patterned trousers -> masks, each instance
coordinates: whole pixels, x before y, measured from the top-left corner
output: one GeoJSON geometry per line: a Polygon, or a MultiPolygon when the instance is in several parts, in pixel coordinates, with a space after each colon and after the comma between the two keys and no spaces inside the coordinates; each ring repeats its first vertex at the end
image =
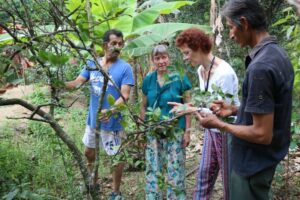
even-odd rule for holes
{"type": "Polygon", "coordinates": [[[186,198],[185,183],[185,150],[182,146],[182,137],[183,133],[184,132],[180,131],[175,134],[175,138],[169,139],[170,138],[161,139],[147,134],[146,161],[146,200],[162,200],[164,196],[164,192],[166,191],[167,199],[172,200],[183,200],[186,198]]]}
{"type": "Polygon", "coordinates": [[[218,132],[214,132],[208,129],[205,129],[204,134],[204,143],[200,162],[199,167],[196,186],[193,197],[194,200],[208,200],[211,194],[220,169],[221,172],[223,184],[224,200],[229,200],[229,185],[228,176],[229,172],[228,161],[228,153],[227,134],[223,134],[218,132]]]}

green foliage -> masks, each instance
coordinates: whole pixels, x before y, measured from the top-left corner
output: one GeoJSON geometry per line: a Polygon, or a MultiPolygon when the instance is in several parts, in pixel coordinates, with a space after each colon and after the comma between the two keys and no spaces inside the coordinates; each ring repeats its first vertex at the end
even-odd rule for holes
{"type": "Polygon", "coordinates": [[[110,93],[107,97],[107,100],[110,106],[113,106],[115,103],[115,99],[110,93]]]}
{"type": "Polygon", "coordinates": [[[300,147],[300,118],[299,111],[300,105],[298,99],[299,99],[300,85],[300,39],[299,37],[300,33],[300,29],[299,18],[297,15],[295,10],[291,7],[287,7],[282,11],[283,17],[273,24],[274,27],[280,27],[286,39],[284,42],[284,46],[285,46],[289,54],[292,64],[294,68],[295,77],[294,84],[293,106],[292,115],[292,124],[291,128],[292,136],[292,140],[290,146],[291,149],[294,150],[298,147],[300,147]]]}
{"type": "Polygon", "coordinates": [[[164,115],[161,113],[161,109],[159,107],[155,108],[152,108],[148,107],[146,113],[147,123],[149,127],[151,127],[149,131],[148,129],[149,134],[155,137],[159,138],[163,137],[165,138],[174,139],[175,137],[175,133],[178,132],[178,123],[177,125],[178,120],[176,119],[172,119],[172,116],[168,116],[164,115]],[[165,121],[162,123],[158,123],[162,121],[165,121]]]}
{"type": "Polygon", "coordinates": [[[136,57],[150,53],[153,46],[163,41],[171,41],[174,37],[176,33],[185,29],[193,27],[197,27],[208,32],[212,30],[207,26],[193,24],[181,23],[161,23],[159,24],[154,24],[143,27],[142,27],[138,29],[131,34],[136,35],[140,35],[140,36],[130,41],[130,43],[124,48],[123,52],[126,54],[130,57],[136,57]]]}
{"type": "Polygon", "coordinates": [[[222,89],[214,84],[212,86],[212,92],[206,92],[199,89],[201,88],[194,88],[192,94],[192,101],[193,105],[200,106],[198,107],[208,108],[210,103],[215,100],[218,100],[222,99],[227,101],[233,103],[233,95],[226,93],[223,92],[222,89]]]}
{"type": "Polygon", "coordinates": [[[300,34],[300,30],[299,19],[297,15],[296,16],[296,12],[292,7],[288,7],[281,12],[284,14],[284,18],[279,19],[278,21],[273,24],[274,27],[279,26],[284,34],[286,39],[285,41],[285,45],[289,53],[290,58],[292,63],[294,67],[295,75],[294,87],[296,91],[294,92],[300,92],[300,40],[299,36],[300,34]]]}
{"type": "Polygon", "coordinates": [[[134,17],[133,22],[133,27],[132,31],[134,31],[147,26],[153,24],[155,20],[160,16],[158,15],[165,14],[163,15],[169,14],[181,7],[186,5],[190,5],[194,3],[191,1],[180,1],[170,2],[162,1],[157,4],[153,5],[149,8],[139,13],[134,17]]]}
{"type": "MultiPolygon", "coordinates": [[[[0,148],[1,152],[0,154],[1,160],[0,164],[1,180],[0,195],[5,199],[58,199],[50,195],[49,191],[38,184],[34,183],[36,178],[35,176],[39,170],[37,166],[36,158],[34,154],[30,150],[29,152],[30,147],[24,144],[20,145],[20,140],[25,140],[26,137],[21,136],[13,137],[13,133],[11,128],[7,127],[2,127],[2,131],[4,129],[5,137],[0,143],[0,148]]],[[[47,173],[41,174],[41,180],[45,174],[49,174],[48,170],[47,173]]]]}
{"type": "Polygon", "coordinates": [[[300,113],[296,111],[299,110],[300,106],[299,102],[294,101],[293,104],[292,120],[291,127],[292,138],[290,146],[291,150],[297,150],[297,146],[299,149],[300,145],[300,113]]]}
{"type": "Polygon", "coordinates": [[[35,91],[33,93],[26,97],[28,100],[34,104],[38,105],[42,104],[49,103],[49,99],[47,97],[47,91],[46,93],[45,88],[42,88],[38,86],[36,86],[35,91]]]}
{"type": "MultiPolygon", "coordinates": [[[[15,132],[16,129],[11,125],[1,128],[4,134],[1,135],[0,146],[0,195],[5,199],[82,199],[79,188],[77,171],[78,169],[74,168],[72,156],[56,137],[49,125],[38,122],[30,122],[25,132],[15,132]]],[[[81,144],[77,130],[71,133],[77,141],[81,144]]],[[[77,126],[78,114],[76,120],[71,120],[67,122],[71,125],[77,126]]]]}
{"type": "MultiPolygon", "coordinates": [[[[168,14],[177,9],[183,6],[192,4],[192,1],[161,2],[149,8],[143,10],[137,9],[137,0],[124,1],[126,0],[114,0],[110,1],[106,0],[99,1],[95,0],[91,0],[90,6],[93,19],[96,23],[94,28],[95,32],[95,38],[101,38],[105,31],[111,28],[117,28],[124,33],[125,37],[129,35],[134,31],[140,28],[153,24],[160,14],[168,14]]],[[[80,27],[81,31],[88,33],[91,30],[88,30],[88,24],[84,22],[88,21],[85,9],[86,7],[86,1],[68,0],[66,6],[70,13],[71,13],[77,9],[78,11],[73,14],[72,17],[80,27]]]]}
{"type": "Polygon", "coordinates": [[[58,55],[51,53],[53,52],[48,52],[43,50],[41,51],[39,51],[39,58],[46,62],[49,61],[51,64],[56,65],[64,65],[69,59],[69,57],[65,55],[58,55]]]}
{"type": "MultiPolygon", "coordinates": [[[[101,1],[91,0],[91,13],[93,17],[94,24],[94,33],[89,28],[88,23],[82,24],[81,21],[88,22],[86,7],[86,1],[69,0],[66,6],[70,12],[77,10],[72,16],[72,19],[75,20],[82,32],[87,34],[92,32],[94,43],[98,45],[105,31],[111,28],[116,28],[120,30],[124,33],[125,37],[129,39],[129,44],[123,51],[127,57],[137,57],[148,53],[154,44],[167,39],[170,40],[178,30],[181,30],[187,27],[198,26],[194,24],[181,24],[183,23],[164,24],[164,26],[157,26],[159,27],[152,26],[159,17],[161,15],[166,15],[171,13],[184,6],[194,4],[190,1],[176,1],[172,2],[160,1],[149,7],[143,7],[143,9],[137,7],[137,1],[132,0],[130,1],[119,0],[109,1],[101,1]],[[147,37],[143,36],[146,31],[147,33],[147,37]],[[132,41],[131,39],[137,37],[138,35],[139,37],[132,41]]],[[[87,41],[92,38],[84,37],[87,41]]],[[[90,20],[89,23],[93,23],[90,20]]]]}

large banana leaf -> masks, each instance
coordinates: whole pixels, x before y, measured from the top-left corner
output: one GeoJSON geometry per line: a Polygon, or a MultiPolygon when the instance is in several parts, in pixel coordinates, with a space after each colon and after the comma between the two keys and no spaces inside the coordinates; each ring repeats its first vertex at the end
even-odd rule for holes
{"type": "Polygon", "coordinates": [[[168,38],[178,31],[193,27],[195,27],[201,29],[206,32],[209,33],[211,32],[211,28],[209,26],[203,25],[192,24],[184,23],[161,23],[159,24],[155,24],[144,27],[137,30],[133,32],[133,35],[142,35],[148,33],[155,33],[164,37],[168,38]]]}
{"type": "Polygon", "coordinates": [[[195,2],[189,1],[177,1],[175,2],[162,2],[142,11],[142,12],[137,14],[133,19],[133,24],[132,31],[134,31],[140,28],[153,24],[158,17],[162,14],[169,14],[185,5],[190,5],[194,3],[195,2]]]}
{"type": "Polygon", "coordinates": [[[151,7],[149,9],[155,10],[159,10],[160,14],[169,14],[178,9],[184,6],[189,5],[191,5],[195,2],[191,1],[176,1],[172,2],[162,2],[151,7]]]}
{"type": "Polygon", "coordinates": [[[139,35],[138,37],[128,42],[128,46],[127,44],[123,51],[123,52],[130,57],[137,57],[142,55],[147,54],[151,51],[152,47],[162,41],[170,41],[175,35],[178,31],[180,31],[193,27],[199,28],[209,33],[211,32],[211,28],[208,26],[192,24],[184,23],[162,23],[160,24],[154,24],[137,30],[137,31],[133,32],[133,35],[139,35]]]}
{"type": "Polygon", "coordinates": [[[151,33],[151,34],[141,36],[129,42],[123,50],[123,53],[129,57],[136,57],[144,55],[150,53],[153,46],[161,41],[162,41],[162,39],[161,35],[159,35],[151,33]]]}

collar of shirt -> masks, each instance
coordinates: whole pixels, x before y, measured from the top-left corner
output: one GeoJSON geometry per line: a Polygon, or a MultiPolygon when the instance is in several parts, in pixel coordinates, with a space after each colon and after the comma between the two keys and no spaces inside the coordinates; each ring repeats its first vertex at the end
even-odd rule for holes
{"type": "Polygon", "coordinates": [[[277,38],[274,36],[269,36],[265,38],[252,49],[249,55],[252,60],[258,52],[265,46],[271,43],[277,43],[277,38]]]}
{"type": "Polygon", "coordinates": [[[256,55],[262,48],[271,43],[276,43],[277,45],[277,38],[274,36],[269,36],[265,38],[253,48],[249,54],[246,58],[245,62],[246,68],[247,68],[250,63],[256,55]]]}

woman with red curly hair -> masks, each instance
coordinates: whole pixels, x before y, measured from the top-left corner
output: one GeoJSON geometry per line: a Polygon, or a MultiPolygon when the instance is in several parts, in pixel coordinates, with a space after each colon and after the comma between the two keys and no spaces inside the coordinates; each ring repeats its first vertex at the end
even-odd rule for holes
{"type": "MultiPolygon", "coordinates": [[[[238,80],[236,74],[232,68],[227,62],[212,54],[212,50],[213,44],[211,38],[206,33],[199,29],[195,28],[191,28],[182,32],[176,39],[176,46],[179,48],[183,55],[184,60],[190,62],[192,66],[198,67],[199,85],[201,91],[213,93],[212,84],[218,87],[225,93],[233,95],[233,102],[235,105],[239,105],[238,94],[238,80]]],[[[194,199],[209,199],[215,182],[218,175],[219,169],[221,169],[224,189],[224,199],[229,199],[228,182],[227,178],[228,174],[228,165],[227,160],[228,156],[227,143],[227,135],[221,133],[221,131],[217,129],[204,129],[204,144],[197,177],[197,182],[194,194],[194,199]]],[[[226,99],[226,101],[232,101],[232,99],[226,99]]],[[[173,105],[178,106],[178,104],[174,104],[173,105]]]]}

